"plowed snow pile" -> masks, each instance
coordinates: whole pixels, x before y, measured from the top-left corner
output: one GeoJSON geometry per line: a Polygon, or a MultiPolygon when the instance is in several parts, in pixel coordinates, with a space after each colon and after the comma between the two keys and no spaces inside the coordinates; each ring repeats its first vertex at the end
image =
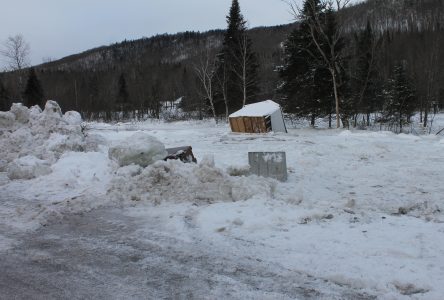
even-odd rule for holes
{"type": "Polygon", "coordinates": [[[59,106],[55,101],[48,101],[43,112],[37,105],[29,109],[21,104],[13,104],[9,112],[1,112],[0,117],[0,151],[2,154],[0,161],[0,172],[7,172],[9,179],[13,180],[18,179],[30,179],[51,173],[51,167],[65,152],[72,151],[80,152],[91,150],[95,150],[97,146],[94,142],[83,134],[81,126],[82,119],[79,113],[71,111],[67,112],[63,115],[59,106]]]}
{"type": "Polygon", "coordinates": [[[213,158],[207,156],[199,165],[193,164],[185,164],[179,161],[159,161],[143,169],[135,165],[124,167],[119,169],[108,193],[114,200],[121,201],[133,200],[134,201],[142,201],[158,203],[165,202],[195,202],[211,203],[221,201],[237,201],[250,199],[256,197],[268,199],[273,196],[276,183],[274,180],[254,176],[248,177],[233,177],[215,166],[213,158]]]}

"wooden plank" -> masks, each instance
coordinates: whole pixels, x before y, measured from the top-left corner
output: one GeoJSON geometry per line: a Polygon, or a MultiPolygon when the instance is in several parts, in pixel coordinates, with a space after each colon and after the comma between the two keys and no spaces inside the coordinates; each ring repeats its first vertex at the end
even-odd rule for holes
{"type": "Polygon", "coordinates": [[[233,132],[240,132],[237,120],[239,118],[230,118],[231,122],[232,120],[233,132]]]}
{"type": "Polygon", "coordinates": [[[240,117],[238,118],[236,119],[238,119],[238,123],[239,131],[243,133],[247,132],[246,131],[244,122],[244,118],[240,117]]]}
{"type": "Polygon", "coordinates": [[[251,120],[252,128],[252,132],[256,133],[260,133],[260,130],[258,122],[257,117],[251,117],[250,120],[251,120]]]}
{"type": "Polygon", "coordinates": [[[261,133],[267,133],[267,130],[265,124],[265,118],[263,117],[258,117],[257,120],[259,131],[261,133]]]}
{"type": "Polygon", "coordinates": [[[245,132],[250,133],[254,133],[253,128],[252,121],[251,123],[251,118],[249,117],[244,117],[243,119],[245,127],[245,132]]]}
{"type": "Polygon", "coordinates": [[[236,132],[234,123],[235,123],[233,119],[234,118],[229,118],[230,125],[232,132],[236,132]]]}

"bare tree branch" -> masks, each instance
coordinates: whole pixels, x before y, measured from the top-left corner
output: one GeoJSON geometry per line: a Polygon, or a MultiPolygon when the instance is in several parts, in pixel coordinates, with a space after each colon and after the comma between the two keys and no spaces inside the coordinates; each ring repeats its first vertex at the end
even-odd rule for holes
{"type": "Polygon", "coordinates": [[[10,70],[21,70],[26,67],[30,65],[29,55],[30,53],[30,47],[21,34],[16,34],[18,35],[8,37],[8,38],[3,44],[3,49],[0,50],[0,54],[5,57],[8,62],[10,70]]]}
{"type": "Polygon", "coordinates": [[[202,53],[201,59],[199,64],[194,66],[195,72],[202,86],[203,95],[202,96],[210,102],[212,113],[215,120],[217,123],[217,117],[215,109],[214,100],[214,89],[213,85],[216,72],[216,62],[214,53],[212,53],[211,48],[208,44],[204,53],[202,53]]]}

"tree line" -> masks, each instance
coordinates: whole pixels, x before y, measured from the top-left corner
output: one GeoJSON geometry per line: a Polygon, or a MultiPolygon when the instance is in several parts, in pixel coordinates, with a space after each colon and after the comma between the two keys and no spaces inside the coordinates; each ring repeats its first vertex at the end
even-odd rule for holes
{"type": "MultiPolygon", "coordinates": [[[[91,50],[56,61],[51,61],[35,67],[33,71],[41,88],[42,98],[57,100],[65,110],[78,110],[87,118],[114,119],[140,117],[160,117],[165,102],[181,98],[182,110],[201,118],[207,116],[222,118],[246,104],[271,98],[283,105],[287,113],[309,119],[313,127],[319,118],[328,117],[331,127],[336,120],[336,126],[372,126],[383,124],[398,131],[408,124],[413,113],[419,110],[422,123],[426,126],[436,108],[443,107],[444,89],[444,77],[440,71],[444,48],[442,24],[444,7],[440,0],[402,1],[369,0],[355,5],[348,5],[346,0],[332,2],[321,0],[306,0],[300,8],[290,2],[295,19],[295,23],[281,26],[248,29],[237,0],[233,0],[227,19],[227,29],[210,31],[205,33],[187,32],[174,35],[163,35],[120,43],[91,50]]],[[[31,75],[31,69],[22,68],[0,74],[0,108],[6,110],[13,101],[24,100],[26,87],[31,75]]]]}
{"type": "Polygon", "coordinates": [[[336,118],[336,126],[370,126],[378,124],[395,131],[402,131],[416,111],[420,111],[420,118],[425,128],[430,123],[430,112],[435,113],[442,104],[443,89],[439,85],[444,80],[439,71],[443,63],[442,37],[443,33],[440,23],[442,19],[442,1],[430,0],[418,1],[413,4],[411,1],[386,1],[381,5],[382,1],[372,0],[347,8],[347,0],[332,1],[314,0],[305,0],[301,9],[292,2],[289,3],[299,24],[285,43],[285,60],[280,72],[281,82],[279,86],[280,99],[287,111],[309,119],[313,127],[317,118],[328,117],[331,128],[332,118],[336,118]]]}
{"type": "MultiPolygon", "coordinates": [[[[79,110],[85,118],[100,118],[108,120],[131,117],[151,117],[160,118],[163,106],[180,98],[182,110],[192,116],[201,118],[214,115],[210,99],[213,101],[215,114],[219,118],[256,99],[268,99],[274,97],[277,75],[274,71],[282,56],[280,44],[291,29],[292,25],[256,28],[249,31],[241,12],[238,0],[232,2],[232,8],[227,18],[229,30],[214,30],[203,33],[195,32],[187,32],[171,35],[165,34],[133,41],[126,41],[106,47],[94,49],[56,61],[51,61],[35,67],[35,71],[44,92],[44,98],[57,100],[64,110],[79,110]],[[205,57],[209,59],[213,88],[210,98],[206,93],[199,72],[205,57]],[[242,81],[247,88],[241,88],[237,81],[242,81]],[[234,64],[244,68],[231,68],[234,64]],[[252,68],[256,75],[250,76],[252,68]],[[242,60],[248,64],[241,64],[242,60]]],[[[26,82],[27,70],[17,70],[0,74],[0,86],[4,86],[7,92],[1,102],[8,108],[12,102],[23,100],[24,83],[19,86],[18,81],[26,82]]]]}

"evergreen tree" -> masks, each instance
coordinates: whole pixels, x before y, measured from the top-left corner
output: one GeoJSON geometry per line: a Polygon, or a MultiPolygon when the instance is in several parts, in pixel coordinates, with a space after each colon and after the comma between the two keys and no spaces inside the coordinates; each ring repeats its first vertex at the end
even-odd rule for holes
{"type": "Polygon", "coordinates": [[[5,86],[4,86],[2,81],[0,79],[0,111],[8,111],[9,109],[9,94],[5,86]]]}
{"type": "MultiPolygon", "coordinates": [[[[220,86],[226,86],[226,98],[228,103],[229,111],[234,111],[242,107],[244,104],[256,101],[255,96],[257,92],[257,73],[258,65],[256,56],[252,49],[252,43],[246,32],[246,23],[241,12],[238,0],[233,0],[227,20],[228,26],[227,30],[224,36],[223,48],[221,53],[219,54],[218,73],[226,72],[226,76],[218,76],[218,78],[225,78],[226,84],[220,86]]],[[[224,99],[219,99],[220,103],[224,99]]]]}
{"type": "Polygon", "coordinates": [[[122,113],[123,111],[123,116],[124,118],[128,117],[128,111],[130,110],[129,95],[126,81],[125,77],[123,73],[121,73],[121,74],[118,81],[118,97],[117,102],[118,108],[122,113]]]}
{"type": "Polygon", "coordinates": [[[356,34],[355,39],[356,44],[355,51],[356,64],[355,68],[353,84],[354,107],[355,115],[362,113],[366,114],[366,121],[368,127],[370,124],[370,113],[374,112],[381,109],[380,97],[379,92],[381,89],[381,84],[376,71],[377,53],[377,48],[379,43],[376,39],[369,21],[367,21],[366,29],[356,34]]]}
{"type": "Polygon", "coordinates": [[[26,105],[29,107],[36,105],[39,105],[43,110],[44,106],[44,93],[41,85],[36,75],[35,69],[34,68],[30,68],[27,82],[25,90],[23,94],[23,97],[26,105]]]}
{"type": "Polygon", "coordinates": [[[385,94],[385,99],[384,120],[393,125],[399,124],[400,131],[402,131],[403,125],[409,123],[411,116],[413,116],[416,106],[415,107],[416,99],[415,91],[411,81],[407,76],[405,68],[403,64],[397,64],[394,69],[392,78],[388,82],[385,94]]]}
{"type": "Polygon", "coordinates": [[[285,57],[284,67],[280,70],[280,75],[282,82],[279,91],[282,95],[282,103],[286,111],[294,113],[301,117],[308,117],[311,121],[311,125],[314,126],[316,118],[330,114],[332,107],[332,88],[331,77],[313,40],[308,22],[312,18],[314,13],[318,14],[322,14],[322,6],[319,0],[305,0],[301,15],[301,22],[298,27],[291,33],[284,45],[285,57]]]}
{"type": "Polygon", "coordinates": [[[125,77],[123,73],[121,73],[121,74],[118,81],[118,95],[119,101],[117,102],[124,104],[128,104],[129,96],[128,90],[127,89],[127,85],[125,77]]]}

